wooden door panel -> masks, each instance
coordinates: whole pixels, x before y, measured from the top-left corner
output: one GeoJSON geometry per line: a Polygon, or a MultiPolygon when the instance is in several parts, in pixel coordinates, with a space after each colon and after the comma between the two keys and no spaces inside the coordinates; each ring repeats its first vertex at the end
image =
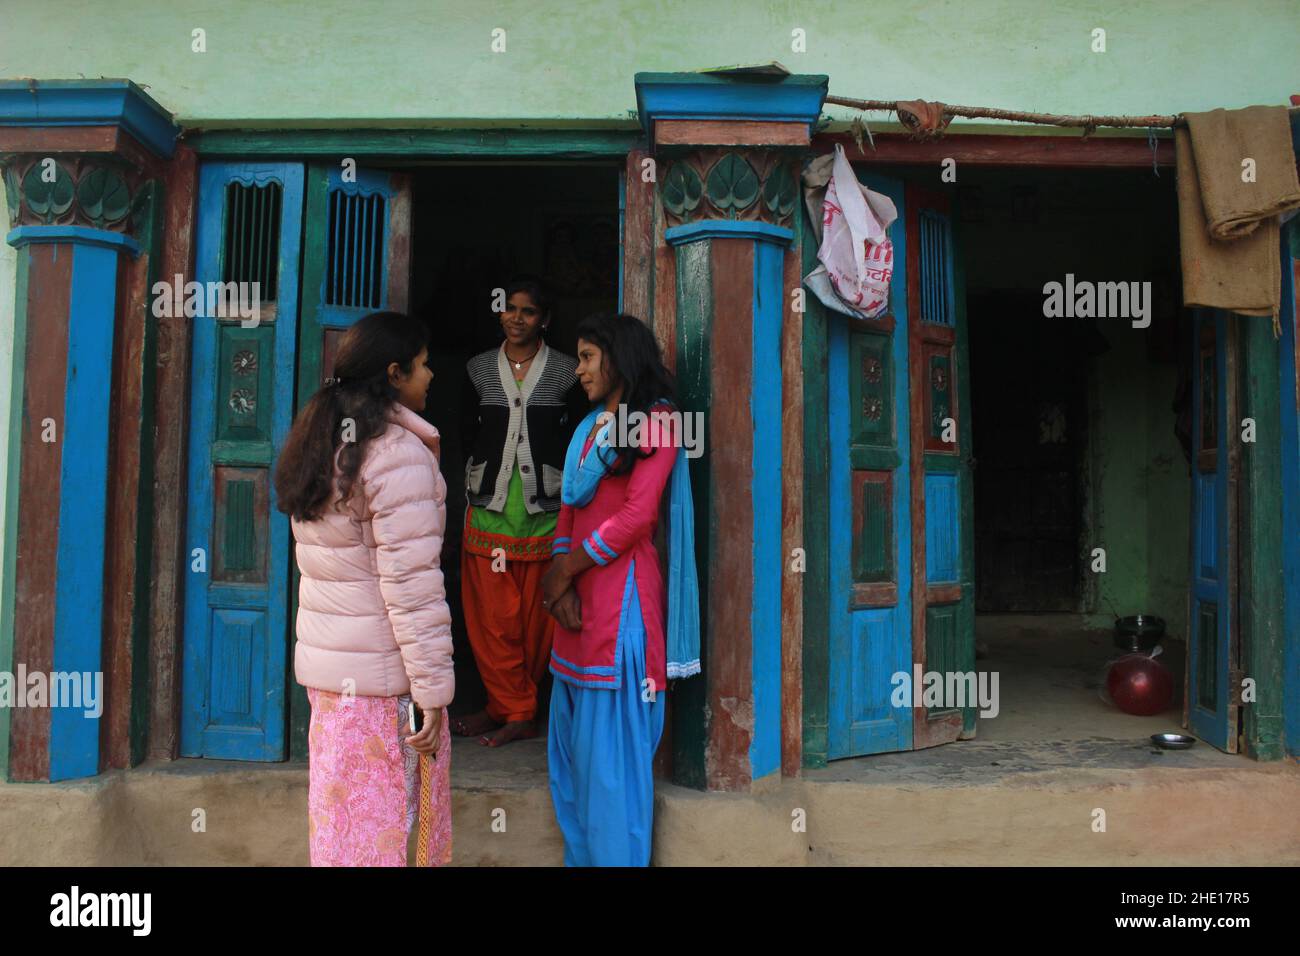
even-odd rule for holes
{"type": "Polygon", "coordinates": [[[924,478],[924,514],[926,554],[926,585],[960,583],[960,520],[959,475],[955,473],[927,473],[924,478]]]}
{"type": "Polygon", "coordinates": [[[279,760],[285,757],[285,710],[290,536],[287,518],[275,510],[270,478],[275,449],[282,445],[291,423],[304,169],[299,164],[211,163],[200,169],[195,279],[206,289],[212,283],[257,284],[262,309],[253,319],[206,312],[194,317],[187,521],[190,570],[186,577],[182,691],[181,750],[182,755],[254,760],[279,760]]]}
{"type": "MultiPolygon", "coordinates": [[[[924,672],[974,673],[974,605],[973,498],[969,464],[971,433],[964,291],[954,238],[951,202],[946,195],[908,185],[905,204],[909,355],[912,554],[912,663],[924,672]]],[[[975,734],[975,707],[970,706],[961,709],[917,707],[913,713],[913,748],[929,747],[975,734]]]]}
{"type": "MultiPolygon", "coordinates": [[[[890,313],[868,322],[829,312],[828,373],[828,426],[830,498],[830,655],[828,758],[833,759],[911,748],[911,712],[892,705],[893,674],[911,671],[910,580],[910,490],[907,479],[907,326],[896,319],[907,314],[903,275],[894,273],[890,313]]],[[[901,207],[904,198],[900,182],[866,174],[861,177],[872,189],[889,195],[901,207]]],[[[901,221],[891,227],[895,268],[906,245],[901,221]]]]}

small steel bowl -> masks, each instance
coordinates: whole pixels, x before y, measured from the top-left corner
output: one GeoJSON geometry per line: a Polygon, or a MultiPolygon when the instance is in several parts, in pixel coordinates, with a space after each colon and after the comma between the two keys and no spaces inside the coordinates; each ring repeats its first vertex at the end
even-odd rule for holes
{"type": "Polygon", "coordinates": [[[1191,736],[1177,733],[1160,733],[1151,735],[1152,742],[1157,746],[1164,749],[1178,750],[1189,749],[1195,744],[1195,738],[1191,736]]]}
{"type": "Polygon", "coordinates": [[[1114,630],[1115,647],[1132,652],[1149,652],[1163,639],[1166,629],[1166,622],[1158,616],[1145,614],[1116,619],[1114,630]]]}

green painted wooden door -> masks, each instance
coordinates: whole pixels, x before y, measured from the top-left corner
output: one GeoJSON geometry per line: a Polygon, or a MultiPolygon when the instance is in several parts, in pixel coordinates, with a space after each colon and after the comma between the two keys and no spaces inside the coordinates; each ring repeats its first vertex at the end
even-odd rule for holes
{"type": "Polygon", "coordinates": [[[965,318],[964,279],[955,241],[951,199],[947,195],[909,185],[905,195],[909,344],[909,397],[911,433],[912,657],[914,675],[941,674],[945,690],[961,688],[966,706],[953,706],[956,695],[944,695],[943,706],[914,708],[912,745],[915,750],[974,735],[976,711],[969,693],[974,681],[974,575],[972,462],[968,340],[965,318]]]}
{"type": "MultiPolygon", "coordinates": [[[[361,168],[351,169],[340,163],[308,165],[306,178],[301,303],[297,363],[297,408],[301,408],[333,372],[333,359],[339,338],[356,320],[371,312],[385,310],[404,312],[408,309],[411,253],[411,180],[406,174],[361,168]]],[[[309,709],[304,688],[292,682],[290,750],[293,757],[305,756],[309,709]]],[[[299,574],[295,563],[293,578],[293,613],[295,618],[299,574]]]]}

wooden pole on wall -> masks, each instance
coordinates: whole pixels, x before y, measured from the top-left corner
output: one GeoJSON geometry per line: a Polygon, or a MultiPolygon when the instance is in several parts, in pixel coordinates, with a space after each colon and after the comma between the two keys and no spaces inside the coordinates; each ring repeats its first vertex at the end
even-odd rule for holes
{"type": "MultiPolygon", "coordinates": [[[[158,320],[157,374],[153,408],[154,424],[155,480],[151,587],[154,595],[150,631],[150,699],[148,757],[173,760],[179,752],[179,722],[180,650],[182,639],[184,576],[189,566],[185,541],[185,498],[190,372],[191,320],[182,315],[158,320]]],[[[171,279],[180,274],[187,281],[193,277],[193,234],[197,188],[197,156],[189,147],[178,145],[165,175],[164,243],[161,274],[171,279]]]]}

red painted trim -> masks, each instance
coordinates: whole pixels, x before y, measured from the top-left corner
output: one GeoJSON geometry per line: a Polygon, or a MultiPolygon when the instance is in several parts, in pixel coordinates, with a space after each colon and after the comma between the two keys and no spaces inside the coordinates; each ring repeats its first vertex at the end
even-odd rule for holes
{"type": "MultiPolygon", "coordinates": [[[[656,182],[641,183],[641,163],[649,154],[641,150],[631,150],[625,168],[624,272],[623,311],[649,322],[659,344],[665,365],[672,371],[675,367],[676,343],[676,289],[675,252],[664,240],[665,225],[656,182]]],[[[671,780],[674,772],[672,739],[674,695],[668,692],[665,702],[664,732],[653,766],[655,778],[671,780]]],[[[667,549],[661,546],[666,521],[661,520],[656,543],[662,561],[667,549]]]]}
{"type": "Polygon", "coordinates": [[[149,256],[147,252],[134,259],[118,260],[114,347],[110,404],[108,513],[106,526],[104,643],[102,656],[107,690],[104,715],[100,727],[101,767],[124,768],[130,766],[130,705],[137,688],[133,686],[132,660],[133,618],[137,591],[140,585],[135,557],[139,524],[138,506],[141,475],[141,441],[143,370],[149,256]]]}
{"type": "Polygon", "coordinates": [[[40,156],[66,154],[111,154],[140,171],[146,179],[160,175],[165,163],[127,131],[116,125],[96,126],[0,127],[0,153],[32,153],[40,156]]]}
{"type": "MultiPolygon", "coordinates": [[[[909,329],[909,385],[908,396],[909,412],[911,532],[912,572],[912,662],[924,665],[926,650],[925,607],[926,555],[924,477],[924,451],[925,401],[921,385],[924,381],[924,361],[919,320],[921,305],[920,282],[918,197],[911,187],[905,187],[906,271],[909,329]]],[[[924,710],[915,710],[913,717],[913,733],[924,732],[924,710]]]]}
{"type": "MultiPolygon", "coordinates": [[[[894,496],[893,471],[855,469],[850,471],[851,535],[853,546],[850,556],[851,564],[856,568],[859,543],[863,541],[866,516],[864,506],[863,485],[870,484],[883,486],[885,505],[884,516],[887,526],[884,540],[891,556],[894,550],[895,532],[893,516],[894,496]]],[[[873,589],[884,586],[877,582],[857,582],[850,589],[855,593],[871,594],[873,589]]]]}
{"type": "Polygon", "coordinates": [[[963,586],[959,583],[954,583],[927,587],[926,600],[928,605],[937,605],[952,604],[961,601],[963,594],[963,586]]]}
{"type": "Polygon", "coordinates": [[[786,777],[799,776],[802,765],[802,639],[804,574],[790,570],[794,548],[805,548],[803,525],[804,406],[803,401],[803,312],[794,311],[794,290],[801,288],[801,250],[796,242],[785,254],[783,265],[784,310],[781,346],[782,388],[782,575],[781,772],[786,777]]]}
{"type": "Polygon", "coordinates": [[[408,312],[411,275],[412,229],[412,202],[411,177],[407,174],[395,173],[389,178],[393,191],[391,200],[387,266],[389,279],[388,300],[390,309],[399,312],[408,312]]]}
{"type": "Polygon", "coordinates": [[[711,475],[711,552],[708,565],[708,697],[710,712],[706,758],[706,783],[709,790],[745,790],[753,780],[749,752],[754,730],[751,621],[754,572],[752,478],[753,427],[749,399],[752,387],[751,341],[753,314],[753,244],[750,240],[714,238],[711,243],[714,312],[710,344],[712,361],[710,426],[708,434],[711,475]]]}
{"type": "Polygon", "coordinates": [[[110,124],[104,126],[28,127],[8,126],[0,127],[0,152],[27,153],[46,155],[65,153],[112,153],[116,148],[119,128],[110,124]]]}
{"type": "Polygon", "coordinates": [[[855,331],[877,333],[892,334],[895,327],[895,317],[891,311],[873,319],[868,319],[855,316],[844,316],[851,333],[855,331]]]}
{"type": "Polygon", "coordinates": [[[676,308],[677,292],[675,251],[667,242],[664,236],[667,225],[657,190],[654,190],[655,204],[653,284],[653,327],[662,352],[665,364],[671,371],[675,371],[676,345],[676,308]]]}
{"type": "MultiPolygon", "coordinates": [[[[909,325],[909,401],[911,456],[912,586],[913,662],[926,668],[926,612],[929,602],[926,571],[925,499],[924,490],[926,440],[929,418],[928,355],[934,344],[955,340],[953,330],[921,322],[919,210],[925,208],[951,213],[951,203],[947,196],[908,184],[904,196],[907,245],[906,263],[909,325]]],[[[926,707],[913,710],[913,749],[919,749],[956,740],[962,728],[962,711],[931,721],[926,707]]],[[[959,371],[954,360],[951,387],[954,397],[957,393],[959,371]]],[[[960,414],[954,398],[954,417],[960,414]]]]}
{"type": "Polygon", "coordinates": [[[919,382],[923,389],[925,410],[924,448],[926,452],[955,455],[960,453],[960,428],[958,428],[958,441],[951,443],[944,442],[941,437],[934,437],[931,433],[929,427],[933,412],[932,392],[929,386],[928,373],[931,358],[937,354],[948,357],[951,379],[949,383],[951,410],[951,419],[960,424],[962,411],[960,407],[956,380],[959,373],[955,345],[955,329],[923,325],[921,340],[923,378],[919,382]]]}
{"type": "MultiPolygon", "coordinates": [[[[189,566],[184,540],[185,528],[190,370],[191,320],[183,317],[159,318],[154,405],[155,458],[150,645],[150,674],[149,757],[157,759],[174,759],[178,753],[179,733],[180,647],[183,633],[184,597],[183,577],[189,566]]],[[[164,225],[160,276],[170,282],[179,273],[187,281],[193,277],[193,236],[197,182],[197,155],[188,147],[179,143],[170,163],[164,167],[164,225]]]]}
{"type": "MultiPolygon", "coordinates": [[[[960,166],[1025,166],[1067,168],[1152,168],[1152,155],[1146,137],[1099,137],[977,134],[950,134],[936,141],[918,142],[901,133],[878,133],[873,136],[875,149],[865,142],[861,151],[849,133],[824,133],[813,138],[812,147],[814,154],[831,153],[837,143],[843,146],[851,162],[869,164],[909,164],[936,165],[950,157],[960,166]]],[[[1174,167],[1173,140],[1166,136],[1157,141],[1156,163],[1164,167],[1174,167]]]]}
{"type": "Polygon", "coordinates": [[[855,584],[851,587],[850,600],[851,606],[855,608],[892,607],[898,605],[897,586],[894,582],[887,583],[861,583],[855,584]]]}
{"type": "MultiPolygon", "coordinates": [[[[24,665],[27,673],[51,673],[53,661],[59,525],[61,457],[64,451],[67,354],[73,250],[68,244],[34,244],[29,246],[30,266],[26,309],[28,333],[23,394],[23,417],[20,459],[13,668],[24,665]],[[43,420],[54,420],[56,442],[42,441],[43,420]]],[[[15,781],[41,781],[49,779],[50,708],[14,707],[11,716],[10,778],[15,781]]]]}
{"type": "Polygon", "coordinates": [[[643,181],[642,162],[649,157],[644,150],[631,150],[627,157],[625,169],[625,190],[623,272],[623,312],[635,316],[653,324],[650,299],[650,290],[655,277],[653,268],[655,239],[654,227],[656,183],[643,181]]]}
{"type": "Polygon", "coordinates": [[[682,146],[697,148],[702,146],[779,147],[807,147],[809,143],[808,123],[803,122],[771,121],[658,119],[654,125],[655,147],[682,146]]]}
{"type": "Polygon", "coordinates": [[[1201,402],[1203,410],[1208,399],[1212,412],[1208,417],[1203,411],[1201,417],[1202,427],[1194,437],[1194,446],[1197,450],[1197,470],[1201,473],[1214,473],[1218,467],[1218,446],[1223,437],[1219,435],[1220,423],[1217,415],[1218,373],[1215,324],[1212,320],[1203,322],[1198,333],[1199,339],[1198,361],[1193,380],[1197,400],[1201,402]],[[1209,396],[1202,394],[1202,371],[1208,359],[1214,377],[1209,396]],[[1204,424],[1208,419],[1214,428],[1214,440],[1207,445],[1204,440],[1204,424]]]}

